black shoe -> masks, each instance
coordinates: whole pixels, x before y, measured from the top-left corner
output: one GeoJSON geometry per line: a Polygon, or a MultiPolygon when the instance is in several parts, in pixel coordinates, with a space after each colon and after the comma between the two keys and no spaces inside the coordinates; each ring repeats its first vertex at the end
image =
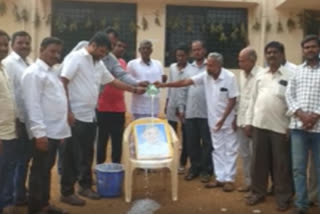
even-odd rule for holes
{"type": "Polygon", "coordinates": [[[79,195],[80,195],[87,198],[94,200],[98,200],[100,199],[100,195],[96,192],[93,190],[89,188],[83,189],[84,188],[80,188],[79,193],[78,191],[79,195]]]}
{"type": "Polygon", "coordinates": [[[210,180],[211,176],[208,174],[200,174],[200,181],[203,183],[208,183],[210,180]]]}
{"type": "Polygon", "coordinates": [[[53,205],[49,205],[46,210],[46,213],[49,214],[68,214],[68,212],[64,210],[53,205]]]}
{"type": "Polygon", "coordinates": [[[190,172],[183,178],[187,181],[190,181],[199,176],[199,174],[195,174],[195,173],[190,172]]]}
{"type": "Polygon", "coordinates": [[[302,208],[296,208],[290,213],[293,214],[307,214],[307,210],[302,208]]]}
{"type": "Polygon", "coordinates": [[[84,202],[86,201],[82,199],[77,196],[78,195],[73,194],[72,195],[66,196],[61,196],[60,199],[61,202],[66,203],[70,205],[77,206],[84,206],[86,202],[84,202]]]}

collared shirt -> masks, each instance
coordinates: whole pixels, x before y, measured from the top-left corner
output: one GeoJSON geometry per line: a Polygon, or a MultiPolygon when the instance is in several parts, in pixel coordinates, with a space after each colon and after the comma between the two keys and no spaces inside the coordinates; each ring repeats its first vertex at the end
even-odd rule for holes
{"type": "MultiPolygon", "coordinates": [[[[137,85],[138,83],[134,78],[123,69],[121,65],[118,61],[116,57],[111,52],[107,54],[102,60],[104,64],[109,71],[115,78],[119,79],[119,80],[131,85],[137,85]]],[[[84,47],[87,47],[89,43],[88,41],[80,41],[73,49],[71,52],[73,52],[78,50],[84,47]]]]}
{"type": "Polygon", "coordinates": [[[93,122],[95,118],[95,109],[97,104],[100,87],[100,85],[108,84],[114,80],[114,78],[109,72],[106,68],[101,60],[96,62],[94,60],[92,56],[88,52],[86,48],[81,49],[70,53],[68,57],[63,63],[62,67],[61,76],[69,80],[68,88],[69,96],[69,101],[71,109],[76,119],[85,122],[93,122]]]}
{"type": "MultiPolygon", "coordinates": [[[[195,85],[204,85],[207,109],[208,109],[208,121],[210,129],[214,129],[218,121],[221,120],[227,107],[229,100],[238,96],[239,94],[238,88],[235,76],[232,72],[224,68],[221,68],[221,72],[219,76],[216,80],[206,72],[201,73],[195,76],[191,77],[195,85]]],[[[222,129],[232,128],[232,123],[235,117],[235,109],[234,107],[227,117],[222,127],[222,129]]]]}
{"type": "Polygon", "coordinates": [[[240,95],[238,99],[237,118],[237,126],[242,127],[249,123],[245,121],[246,119],[245,115],[248,109],[250,100],[252,96],[252,93],[253,89],[256,79],[257,74],[262,71],[262,67],[254,66],[248,76],[245,76],[245,72],[243,70],[240,74],[240,83],[239,85],[240,95]]]}
{"type": "Polygon", "coordinates": [[[13,98],[12,93],[10,90],[10,85],[7,74],[4,69],[0,61],[0,115],[0,140],[11,140],[15,138],[16,138],[16,130],[15,121],[16,119],[14,99],[13,98]]]}
{"type": "MultiPolygon", "coordinates": [[[[180,88],[168,88],[168,99],[167,110],[166,115],[167,113],[167,119],[171,121],[178,121],[177,115],[176,117],[177,112],[182,113],[186,112],[185,111],[186,105],[186,101],[185,97],[188,90],[188,87],[184,87],[180,88]]],[[[174,63],[170,65],[169,72],[169,81],[172,82],[185,79],[188,77],[188,73],[191,67],[191,66],[188,62],[185,67],[180,70],[179,69],[177,63],[174,63]]]]}
{"type": "MultiPolygon", "coordinates": [[[[187,95],[186,114],[186,119],[199,118],[207,118],[208,116],[206,103],[204,86],[202,85],[193,85],[189,87],[187,95]]],[[[191,63],[191,68],[189,73],[189,77],[191,77],[198,74],[206,71],[206,59],[203,64],[199,67],[196,62],[191,63]]]]}
{"type": "MultiPolygon", "coordinates": [[[[124,91],[120,89],[114,87],[110,85],[106,85],[103,90],[99,96],[98,105],[97,107],[98,111],[103,112],[125,112],[126,110],[124,96],[124,91]]],[[[119,63],[125,71],[127,65],[124,59],[120,58],[119,60],[118,58],[119,63]]]]}
{"type": "MultiPolygon", "coordinates": [[[[144,61],[140,58],[132,60],[128,63],[127,69],[128,73],[130,73],[136,80],[141,81],[148,81],[151,83],[162,80],[162,75],[164,74],[162,65],[159,60],[150,59],[149,65],[143,62],[144,61]]],[[[134,94],[132,95],[131,106],[131,113],[136,114],[151,114],[152,108],[153,106],[153,112],[156,116],[159,112],[160,100],[159,95],[154,98],[154,102],[152,107],[152,100],[146,93],[142,95],[134,94]]]]}
{"type": "MultiPolygon", "coordinates": [[[[291,118],[289,127],[292,129],[302,129],[303,124],[300,119],[293,115],[299,109],[305,112],[309,113],[313,113],[320,114],[320,62],[317,66],[311,67],[305,63],[297,67],[297,72],[293,75],[289,82],[288,88],[286,92],[286,98],[288,105],[289,110],[288,114],[291,118]]],[[[319,119],[312,129],[308,131],[315,132],[320,132],[320,122],[319,119]]]]}
{"type": "Polygon", "coordinates": [[[28,115],[28,124],[34,138],[46,137],[54,139],[63,139],[71,136],[71,131],[67,121],[68,107],[67,99],[62,82],[60,80],[55,72],[45,62],[38,58],[37,61],[27,68],[22,77],[21,82],[26,107],[28,115]]]}
{"type": "Polygon", "coordinates": [[[289,71],[282,66],[275,73],[271,73],[267,67],[261,72],[257,75],[255,84],[253,89],[252,96],[246,116],[246,120],[248,124],[258,128],[270,130],[278,133],[285,134],[289,124],[289,118],[286,114],[287,110],[287,105],[285,99],[285,93],[289,79],[292,74],[293,73],[289,71]]]}
{"type": "Polygon", "coordinates": [[[12,51],[2,62],[8,74],[11,81],[12,86],[15,98],[17,114],[17,116],[21,122],[25,122],[26,108],[25,110],[24,102],[22,94],[23,94],[21,87],[21,78],[25,70],[29,65],[29,61],[24,61],[16,52],[12,51]]]}
{"type": "Polygon", "coordinates": [[[284,67],[288,70],[292,72],[296,71],[297,67],[297,65],[292,63],[288,61],[286,61],[286,63],[282,66],[284,67]]]}

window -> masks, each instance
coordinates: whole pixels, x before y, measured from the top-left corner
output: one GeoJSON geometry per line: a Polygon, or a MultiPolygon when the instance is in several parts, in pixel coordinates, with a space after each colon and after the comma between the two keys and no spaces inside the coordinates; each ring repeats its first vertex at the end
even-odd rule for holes
{"type": "Polygon", "coordinates": [[[247,9],[239,8],[224,8],[202,7],[176,6],[167,6],[166,35],[166,51],[165,56],[166,62],[166,66],[175,61],[174,52],[176,45],[182,42],[189,45],[194,40],[198,39],[203,40],[206,44],[208,52],[218,52],[224,55],[225,67],[230,68],[237,68],[237,58],[239,51],[247,45],[247,9]]]}
{"type": "Polygon", "coordinates": [[[52,33],[52,35],[58,37],[64,41],[64,57],[80,40],[89,40],[95,32],[102,30],[108,27],[112,27],[119,32],[119,37],[127,43],[128,47],[124,59],[129,60],[135,58],[136,38],[136,4],[112,3],[103,3],[81,2],[75,2],[53,1],[52,33]]]}

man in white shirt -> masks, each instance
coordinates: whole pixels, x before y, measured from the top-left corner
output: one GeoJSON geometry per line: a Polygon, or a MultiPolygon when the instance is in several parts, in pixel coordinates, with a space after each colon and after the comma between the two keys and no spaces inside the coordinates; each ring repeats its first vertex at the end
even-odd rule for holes
{"type": "Polygon", "coordinates": [[[256,65],[257,55],[255,50],[250,47],[245,47],[239,54],[238,61],[240,69],[242,69],[240,76],[240,82],[239,86],[240,92],[240,96],[238,100],[237,117],[237,136],[239,143],[239,153],[242,159],[243,167],[242,165],[244,181],[244,185],[238,188],[238,192],[247,192],[250,190],[251,180],[250,170],[251,166],[252,152],[252,143],[251,136],[247,130],[246,127],[245,115],[248,108],[251,97],[252,89],[255,83],[256,77],[258,73],[263,69],[257,66],[256,65]]]}
{"type": "Polygon", "coordinates": [[[25,182],[28,171],[28,164],[31,157],[31,142],[28,135],[25,124],[26,120],[26,111],[24,103],[23,94],[21,86],[21,78],[25,70],[29,65],[30,60],[28,59],[31,49],[31,37],[27,32],[23,31],[18,31],[13,34],[11,43],[12,51],[2,62],[6,70],[11,81],[12,86],[14,93],[16,103],[17,117],[18,138],[19,142],[18,147],[18,155],[16,173],[14,177],[15,187],[15,205],[26,205],[27,203],[25,182]]]}
{"type": "Polygon", "coordinates": [[[0,214],[4,211],[11,213],[14,212],[13,206],[11,206],[14,201],[14,187],[13,178],[15,170],[17,155],[17,149],[18,144],[16,132],[16,127],[15,120],[16,122],[15,108],[14,106],[15,104],[7,74],[2,65],[1,61],[7,56],[9,48],[9,37],[7,33],[0,29],[0,110],[1,108],[0,115],[0,214]]]}
{"type": "Polygon", "coordinates": [[[188,79],[178,81],[164,84],[157,83],[158,87],[180,87],[192,85],[205,85],[205,91],[206,101],[208,112],[208,123],[210,130],[213,148],[212,156],[214,165],[214,169],[216,177],[216,181],[205,185],[206,188],[223,187],[224,191],[229,192],[234,190],[233,182],[234,182],[236,171],[236,167],[237,149],[238,149],[235,130],[235,111],[236,97],[239,95],[235,75],[231,72],[222,67],[223,63],[223,56],[218,53],[209,53],[207,60],[207,71],[199,74],[188,79]]]}
{"type": "Polygon", "coordinates": [[[46,213],[50,213],[61,214],[66,212],[61,209],[49,204],[50,196],[50,192],[51,170],[55,163],[56,153],[59,146],[67,138],[71,136],[71,131],[67,122],[68,110],[67,98],[65,94],[63,85],[52,67],[59,62],[62,49],[62,41],[57,38],[51,37],[47,37],[41,42],[40,53],[40,57],[31,66],[27,68],[22,77],[21,83],[25,104],[28,116],[28,125],[34,140],[34,150],[32,163],[29,180],[29,214],[46,213]]]}
{"type": "Polygon", "coordinates": [[[255,84],[252,90],[252,95],[246,115],[247,124],[254,127],[252,135],[253,141],[252,167],[251,178],[251,194],[246,203],[251,206],[260,203],[264,201],[267,193],[268,179],[271,170],[273,176],[274,192],[278,211],[286,211],[289,207],[291,198],[293,194],[290,158],[290,146],[287,135],[289,122],[289,118],[286,116],[287,106],[285,99],[285,92],[291,72],[285,69],[281,64],[281,55],[284,54],[284,48],[281,43],[275,41],[268,43],[265,47],[265,56],[269,66],[257,75],[255,84]]]}
{"type": "MultiPolygon", "coordinates": [[[[151,83],[158,81],[166,80],[166,77],[164,73],[162,65],[159,60],[151,59],[150,57],[152,53],[152,43],[148,40],[141,41],[139,46],[139,50],[141,57],[130,61],[127,66],[127,72],[131,74],[137,81],[147,81],[151,83]]],[[[153,100],[146,94],[138,95],[133,93],[131,103],[131,112],[134,118],[135,119],[153,116],[157,117],[159,112],[160,102],[160,97],[156,96],[153,100]]]]}
{"type": "Polygon", "coordinates": [[[80,187],[79,194],[85,197],[96,200],[101,197],[92,189],[92,172],[91,167],[93,162],[94,142],[96,131],[96,125],[95,110],[101,85],[110,84],[118,88],[135,93],[144,93],[145,89],[138,87],[130,86],[121,82],[113,77],[106,68],[101,60],[111,49],[110,43],[104,32],[98,32],[92,37],[87,46],[81,49],[70,53],[62,65],[61,78],[65,88],[66,93],[68,97],[69,108],[68,121],[72,128],[72,137],[68,139],[66,144],[62,146],[62,165],[61,188],[61,201],[70,205],[83,206],[86,202],[74,194],[74,187],[77,180],[80,187]]]}

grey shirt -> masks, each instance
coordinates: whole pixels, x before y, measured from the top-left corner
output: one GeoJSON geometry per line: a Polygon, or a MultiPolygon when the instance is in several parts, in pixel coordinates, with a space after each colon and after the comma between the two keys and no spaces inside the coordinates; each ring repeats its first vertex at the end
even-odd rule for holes
{"type": "MultiPolygon", "coordinates": [[[[186,119],[199,118],[207,118],[207,111],[205,93],[204,86],[202,85],[193,85],[189,87],[188,92],[186,96],[187,103],[186,106],[186,119]]],[[[206,71],[206,61],[204,61],[204,63],[200,66],[198,66],[195,61],[191,64],[191,68],[189,72],[188,73],[188,77],[190,77],[206,71]]]]}
{"type": "Polygon", "coordinates": [[[114,77],[128,84],[133,85],[137,85],[138,83],[138,81],[133,78],[130,74],[124,71],[124,70],[119,63],[116,57],[111,53],[110,53],[106,55],[102,60],[104,64],[114,77]]]}
{"type": "MultiPolygon", "coordinates": [[[[166,115],[167,113],[167,119],[171,121],[178,121],[178,119],[176,115],[177,112],[182,113],[186,112],[185,111],[186,105],[186,96],[188,91],[188,87],[184,87],[180,88],[169,88],[168,91],[168,95],[167,100],[168,98],[167,110],[166,115]]],[[[190,69],[192,69],[190,64],[188,62],[186,65],[183,69],[179,70],[177,63],[174,63],[170,65],[169,74],[169,81],[172,82],[185,79],[187,78],[189,74],[188,73],[190,69]]]]}

